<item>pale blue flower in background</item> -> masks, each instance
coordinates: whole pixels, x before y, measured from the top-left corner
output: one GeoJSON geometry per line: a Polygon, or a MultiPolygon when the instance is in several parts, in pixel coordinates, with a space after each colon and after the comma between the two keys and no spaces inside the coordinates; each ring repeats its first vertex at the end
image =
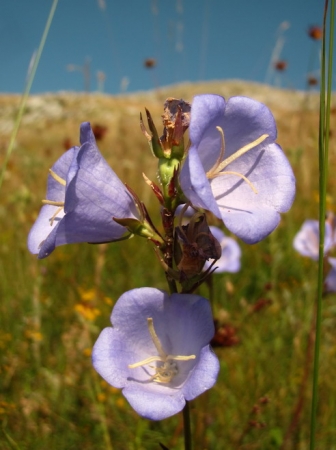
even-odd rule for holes
{"type": "MultiPolygon", "coordinates": [[[[303,224],[301,228],[294,238],[293,245],[296,251],[300,253],[301,255],[306,256],[316,261],[318,260],[319,256],[319,222],[316,220],[306,220],[303,224]]],[[[329,222],[325,222],[325,229],[324,254],[327,254],[333,245],[332,228],[329,222]]]]}
{"type": "MultiPolygon", "coordinates": [[[[222,254],[213,267],[216,267],[215,274],[218,273],[229,272],[234,273],[239,271],[241,267],[241,261],[240,263],[241,254],[241,250],[237,242],[232,238],[225,235],[223,231],[219,228],[214,226],[209,226],[210,230],[215,239],[219,242],[222,250],[222,254]]],[[[205,270],[209,268],[213,261],[214,260],[209,260],[205,262],[203,270],[205,270]]]]}
{"type": "MultiPolygon", "coordinates": [[[[319,221],[315,220],[306,220],[297,234],[295,235],[293,243],[294,248],[302,255],[310,258],[316,262],[319,258],[319,221]]],[[[328,256],[327,260],[331,267],[324,281],[324,289],[325,293],[336,292],[336,258],[330,257],[328,255],[331,250],[335,247],[335,242],[333,225],[333,220],[327,220],[325,223],[324,256],[328,256]]]]}

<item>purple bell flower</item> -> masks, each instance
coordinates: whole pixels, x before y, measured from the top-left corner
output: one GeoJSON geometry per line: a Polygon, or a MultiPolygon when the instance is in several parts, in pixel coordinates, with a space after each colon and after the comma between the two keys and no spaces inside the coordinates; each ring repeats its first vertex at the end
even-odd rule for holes
{"type": "Polygon", "coordinates": [[[227,228],[247,243],[252,244],[262,240],[275,229],[280,220],[280,213],[285,212],[291,207],[295,193],[295,179],[290,165],[280,146],[275,143],[277,132],[274,119],[269,109],[261,103],[245,97],[232,97],[226,102],[222,96],[206,94],[195,97],[192,103],[189,132],[192,145],[181,171],[180,182],[184,194],[193,206],[209,210],[216,216],[222,219],[227,228]]]}
{"type": "Polygon", "coordinates": [[[186,400],[192,400],[215,384],[219,369],[219,361],[208,345],[214,334],[213,319],[209,302],[201,296],[189,294],[168,294],[158,289],[146,287],[129,291],[123,294],[116,303],[111,316],[112,328],[104,328],[93,348],[93,365],[96,370],[110,385],[123,390],[123,394],[138,414],[152,420],[160,420],[176,414],[183,409],[186,400]]]}
{"type": "Polygon", "coordinates": [[[111,242],[119,239],[127,232],[126,228],[115,222],[112,218],[137,218],[138,213],[132,197],[124,185],[106,162],[97,148],[95,139],[89,123],[81,123],[80,134],[81,147],[73,147],[61,156],[53,166],[48,177],[47,196],[39,215],[28,236],[28,249],[39,258],[46,257],[58,246],[70,243],[88,242],[93,243],[111,242]]]}

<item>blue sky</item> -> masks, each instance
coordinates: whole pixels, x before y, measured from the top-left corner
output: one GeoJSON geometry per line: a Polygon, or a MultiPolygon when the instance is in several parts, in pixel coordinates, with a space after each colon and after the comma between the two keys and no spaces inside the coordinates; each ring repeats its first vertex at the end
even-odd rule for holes
{"type": "MultiPolygon", "coordinates": [[[[102,71],[106,76],[104,91],[113,94],[120,92],[123,79],[123,88],[130,92],[187,81],[238,79],[275,83],[284,87],[304,89],[307,71],[318,69],[318,54],[319,42],[311,40],[307,35],[309,25],[321,25],[324,0],[63,0],[59,0],[58,5],[32,88],[32,93],[64,90],[81,91],[85,88],[81,70],[67,71],[69,63],[81,68],[86,60],[90,59],[91,91],[97,90],[97,72],[102,71]],[[276,80],[273,73],[268,72],[271,55],[279,35],[279,26],[286,21],[290,27],[282,32],[283,47],[279,58],[287,60],[288,67],[285,73],[276,80]],[[144,69],[143,60],[153,57],[157,60],[156,69],[144,69]]],[[[0,92],[22,92],[30,60],[39,43],[53,0],[1,0],[0,29],[0,92]]]]}

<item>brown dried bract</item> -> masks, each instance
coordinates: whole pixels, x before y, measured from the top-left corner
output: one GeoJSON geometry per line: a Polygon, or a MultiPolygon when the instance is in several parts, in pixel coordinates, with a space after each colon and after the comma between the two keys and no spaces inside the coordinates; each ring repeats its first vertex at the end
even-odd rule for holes
{"type": "Polygon", "coordinates": [[[185,131],[189,126],[190,121],[190,117],[191,103],[187,102],[182,99],[177,99],[170,97],[165,100],[164,106],[164,113],[162,116],[163,122],[165,127],[169,127],[174,125],[176,120],[177,114],[181,111],[181,119],[183,131],[185,131]]]}
{"type": "Polygon", "coordinates": [[[195,214],[187,225],[176,227],[176,234],[178,239],[178,243],[180,248],[180,252],[176,253],[175,257],[179,271],[183,273],[188,278],[198,274],[201,272],[206,260],[212,259],[216,260],[220,258],[222,251],[219,243],[211,233],[204,214],[195,214]]]}

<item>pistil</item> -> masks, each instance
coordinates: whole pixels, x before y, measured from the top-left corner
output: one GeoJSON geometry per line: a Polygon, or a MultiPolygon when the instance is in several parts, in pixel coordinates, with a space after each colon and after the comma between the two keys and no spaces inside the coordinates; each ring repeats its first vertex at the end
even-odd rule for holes
{"type": "Polygon", "coordinates": [[[175,361],[186,361],[195,359],[197,357],[194,355],[185,356],[179,355],[167,355],[163,348],[161,343],[155,331],[153,322],[153,318],[147,318],[147,323],[150,334],[153,342],[157,350],[158,354],[157,356],[153,356],[139,362],[133,364],[127,365],[131,369],[147,365],[153,362],[160,362],[164,364],[156,367],[148,366],[155,369],[155,373],[149,379],[159,383],[167,383],[171,382],[174,377],[178,374],[178,367],[175,361]]]}

